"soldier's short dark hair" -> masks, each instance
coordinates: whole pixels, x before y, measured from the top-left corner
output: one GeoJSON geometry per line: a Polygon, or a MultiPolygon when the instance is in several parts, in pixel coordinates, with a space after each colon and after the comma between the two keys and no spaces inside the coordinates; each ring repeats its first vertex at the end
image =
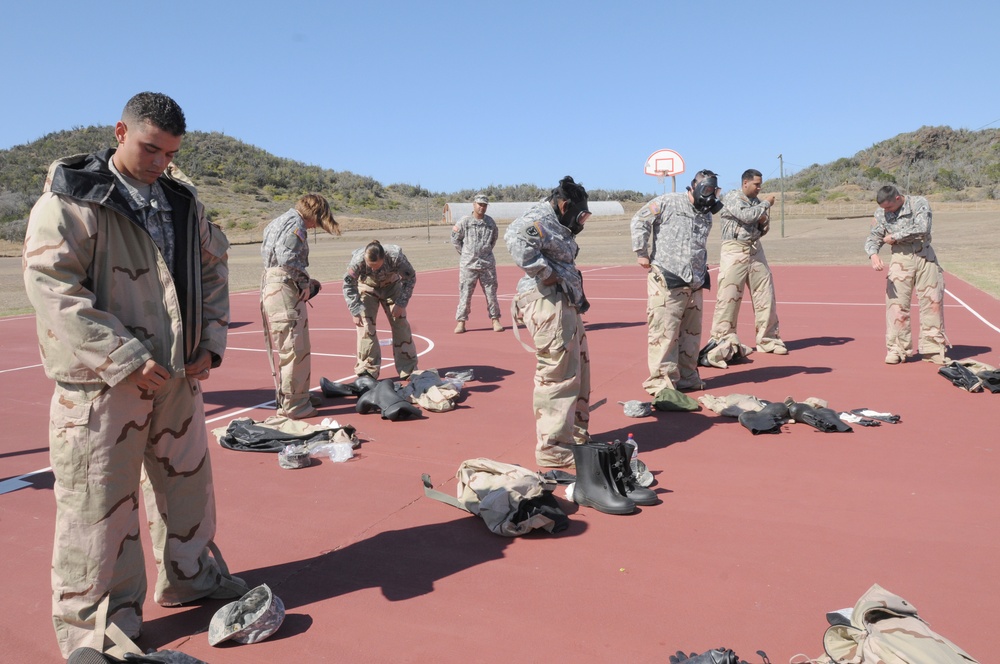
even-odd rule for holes
{"type": "Polygon", "coordinates": [[[709,169],[704,169],[697,172],[691,182],[691,189],[694,189],[699,182],[706,178],[711,177],[718,177],[718,175],[714,172],[709,169]]]}
{"type": "Polygon", "coordinates": [[[579,205],[583,205],[585,210],[588,198],[588,194],[583,186],[575,182],[571,176],[566,176],[560,180],[558,186],[551,191],[549,199],[558,200],[566,200],[579,205]]]}
{"type": "Polygon", "coordinates": [[[880,205],[885,202],[892,200],[901,195],[897,187],[893,185],[885,185],[878,190],[876,197],[876,202],[880,205]]]}
{"type": "Polygon", "coordinates": [[[122,114],[122,121],[128,124],[132,122],[148,122],[159,129],[169,133],[174,136],[183,136],[186,131],[186,123],[184,113],[178,104],[170,97],[161,93],[147,92],[141,92],[132,97],[127,103],[122,114]]]}
{"type": "Polygon", "coordinates": [[[750,181],[757,177],[762,177],[762,173],[755,169],[748,169],[744,171],[741,177],[741,181],[744,182],[750,181]]]}
{"type": "Polygon", "coordinates": [[[384,259],[385,255],[384,248],[378,240],[374,240],[365,246],[364,257],[369,262],[373,263],[384,259]]]}

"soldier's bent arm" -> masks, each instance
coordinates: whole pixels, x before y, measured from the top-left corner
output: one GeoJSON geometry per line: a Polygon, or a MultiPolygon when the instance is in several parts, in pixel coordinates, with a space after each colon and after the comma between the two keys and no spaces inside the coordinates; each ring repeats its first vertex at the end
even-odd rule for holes
{"type": "Polygon", "coordinates": [[[399,305],[406,307],[414,291],[416,280],[416,274],[414,269],[404,254],[400,252],[396,260],[394,271],[401,276],[401,294],[397,301],[399,305]]]}
{"type": "Polygon", "coordinates": [[[198,208],[201,238],[202,284],[202,334],[199,346],[212,354],[212,368],[220,366],[225,351],[230,316],[228,254],[229,242],[222,230],[205,219],[200,202],[198,208]]]}
{"type": "Polygon", "coordinates": [[[46,191],[32,209],[26,233],[23,258],[25,289],[39,322],[50,335],[73,350],[74,356],[108,385],[115,386],[153,357],[117,317],[96,307],[97,298],[89,287],[89,270],[95,249],[97,205],[77,202],[46,191]]]}
{"type": "Polygon", "coordinates": [[[734,190],[725,196],[723,214],[731,218],[749,230],[753,230],[762,217],[766,216],[770,206],[766,201],[756,205],[754,205],[738,191],[734,190]]]}
{"type": "MultiPolygon", "coordinates": [[[[352,316],[356,317],[362,313],[363,309],[358,288],[358,279],[361,272],[361,265],[352,259],[350,263],[343,279],[343,291],[346,303],[352,316]]],[[[363,264],[363,257],[360,262],[363,264]]]]}
{"type": "Polygon", "coordinates": [[[869,257],[878,253],[882,246],[885,244],[884,239],[886,232],[886,227],[883,219],[877,213],[868,237],[865,243],[865,252],[869,257]]]}

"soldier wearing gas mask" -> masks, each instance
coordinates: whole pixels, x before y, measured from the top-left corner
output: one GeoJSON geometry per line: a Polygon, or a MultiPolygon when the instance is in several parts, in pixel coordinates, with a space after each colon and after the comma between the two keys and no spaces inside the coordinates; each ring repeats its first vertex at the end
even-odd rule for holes
{"type": "Polygon", "coordinates": [[[575,259],[579,250],[575,236],[581,232],[590,214],[586,189],[566,175],[549,196],[511,223],[503,237],[515,263],[526,273],[518,283],[511,311],[515,322],[523,322],[534,341],[537,360],[533,396],[534,411],[536,415],[536,461],[540,466],[563,467],[574,465],[572,445],[588,442],[590,371],[589,355],[582,317],[589,307],[584,293],[582,276],[575,266],[575,259]]]}
{"type": "Polygon", "coordinates": [[[721,210],[717,175],[708,169],[698,172],[685,192],[669,193],[654,198],[641,208],[631,220],[632,249],[636,253],[638,265],[649,273],[647,281],[648,365],[650,374],[642,386],[653,397],[664,388],[688,391],[704,389],[698,371],[698,356],[701,343],[703,296],[702,289],[709,286],[706,243],[712,224],[712,214],[721,210]]]}

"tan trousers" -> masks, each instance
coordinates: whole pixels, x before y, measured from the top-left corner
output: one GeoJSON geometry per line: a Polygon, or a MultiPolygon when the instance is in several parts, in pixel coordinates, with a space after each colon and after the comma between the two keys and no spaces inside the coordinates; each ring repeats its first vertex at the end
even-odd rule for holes
{"type": "Polygon", "coordinates": [[[918,352],[922,354],[945,354],[947,344],[943,312],[944,282],[943,271],[938,263],[932,247],[921,243],[893,245],[887,272],[886,293],[886,346],[889,351],[894,351],[904,358],[913,351],[910,312],[912,299],[915,293],[919,308],[919,329],[918,352]]]}
{"type": "Polygon", "coordinates": [[[553,287],[543,287],[542,291],[533,291],[519,297],[515,306],[535,344],[536,366],[534,378],[533,401],[536,423],[536,462],[540,465],[554,467],[571,465],[573,461],[571,446],[575,443],[585,443],[589,438],[590,362],[588,345],[582,318],[575,307],[569,305],[564,294],[553,287]]]}
{"type": "Polygon", "coordinates": [[[401,290],[401,283],[397,281],[389,286],[378,288],[363,283],[359,284],[359,292],[363,308],[363,325],[357,328],[357,359],[355,367],[355,374],[368,373],[375,378],[379,377],[382,360],[382,354],[376,331],[376,318],[378,310],[382,308],[389,323],[392,335],[394,364],[400,378],[406,378],[417,369],[417,353],[407,317],[395,318],[390,314],[390,308],[395,302],[401,290]]]}
{"type": "Polygon", "coordinates": [[[779,334],[773,279],[762,245],[759,241],[751,243],[732,240],[722,242],[716,302],[711,333],[713,339],[719,340],[729,334],[736,335],[739,312],[745,287],[748,283],[755,319],[756,345],[766,350],[777,342],[782,345],[779,334]]]}
{"type": "Polygon", "coordinates": [[[268,268],[264,274],[261,289],[261,305],[265,335],[270,335],[270,348],[278,353],[277,414],[295,418],[316,412],[310,402],[311,360],[311,347],[309,331],[307,303],[299,299],[300,289],[292,277],[282,268],[268,268]]]}
{"type": "Polygon", "coordinates": [[[642,386],[651,395],[655,396],[663,388],[684,389],[701,389],[703,385],[698,372],[697,360],[701,345],[703,296],[703,291],[687,287],[668,289],[660,272],[651,268],[647,281],[648,366],[650,375],[642,386]]]}
{"type": "Polygon", "coordinates": [[[57,383],[50,407],[50,457],[55,478],[56,522],[52,567],[53,623],[64,658],[81,645],[102,649],[103,644],[92,644],[97,609],[103,597],[110,595],[108,619],[130,636],[139,633],[147,584],[142,546],[140,541],[139,493],[142,489],[158,573],[153,599],[165,605],[192,601],[210,594],[220,585],[220,569],[208,550],[216,531],[216,511],[202,395],[199,382],[184,377],[171,379],[151,396],[127,382],[115,386],[57,383]]]}

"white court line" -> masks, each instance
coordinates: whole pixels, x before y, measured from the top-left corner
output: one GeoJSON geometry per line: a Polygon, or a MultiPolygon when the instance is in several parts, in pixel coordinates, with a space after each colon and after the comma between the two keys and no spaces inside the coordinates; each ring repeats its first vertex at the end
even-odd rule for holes
{"type": "Polygon", "coordinates": [[[24,370],[44,366],[41,363],[37,364],[29,365],[18,367],[8,369],[0,370],[0,374],[9,372],[16,371],[24,370]]]}
{"type": "Polygon", "coordinates": [[[945,292],[962,306],[967,309],[970,313],[996,332],[1000,333],[1000,328],[988,321],[980,314],[962,300],[946,289],[945,292]]]}
{"type": "MultiPolygon", "coordinates": [[[[274,400],[269,400],[258,404],[233,411],[227,412],[214,418],[205,420],[207,424],[230,418],[261,408],[267,407],[274,403],[274,400]]],[[[418,353],[418,357],[426,354],[433,350],[435,346],[434,342],[430,339],[421,335],[414,334],[413,337],[422,339],[427,342],[428,347],[425,351],[418,353]]],[[[336,380],[333,382],[342,382],[357,379],[356,375],[352,374],[336,380]]],[[[393,365],[394,360],[388,359],[382,363],[381,368],[386,368],[393,365]]],[[[375,330],[379,333],[391,336],[391,331],[379,330],[375,330]]],[[[348,328],[331,328],[327,330],[337,331],[348,330],[348,328]]],[[[311,391],[318,389],[318,385],[310,390],[311,391]]],[[[341,357],[355,357],[353,355],[341,357]]]]}

